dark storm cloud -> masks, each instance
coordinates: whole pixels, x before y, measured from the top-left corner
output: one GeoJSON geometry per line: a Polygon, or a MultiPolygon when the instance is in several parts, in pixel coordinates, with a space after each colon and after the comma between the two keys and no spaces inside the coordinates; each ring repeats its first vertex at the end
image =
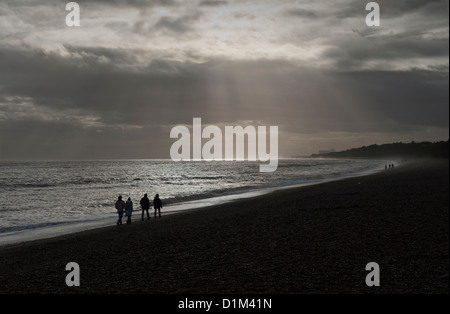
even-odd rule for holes
{"type": "MultiPolygon", "coordinates": [[[[80,48],[78,52],[84,52],[87,57],[82,60],[70,60],[54,55],[21,53],[16,51],[2,51],[0,65],[9,75],[0,75],[3,96],[20,97],[32,100],[35,105],[58,110],[76,110],[99,117],[98,121],[105,125],[125,124],[134,125],[147,125],[154,121],[155,116],[160,124],[174,124],[191,120],[193,116],[206,116],[211,119],[210,123],[240,119],[247,120],[266,120],[270,117],[282,123],[297,115],[300,120],[305,119],[302,127],[320,129],[358,131],[360,126],[358,121],[351,120],[355,115],[368,120],[390,119],[398,126],[409,124],[446,126],[448,120],[448,77],[439,72],[422,70],[402,72],[345,72],[315,71],[295,67],[287,62],[263,61],[243,62],[218,61],[200,64],[162,60],[154,60],[145,68],[137,72],[98,62],[100,56],[119,59],[131,59],[125,52],[80,48]],[[327,91],[325,95],[315,93],[317,89],[327,91]]],[[[364,129],[377,127],[365,124],[364,129]]],[[[71,53],[77,49],[70,47],[71,53]]]]}
{"type": "Polygon", "coordinates": [[[448,1],[442,0],[402,0],[398,1],[382,0],[377,1],[383,11],[382,12],[386,17],[399,16],[410,13],[416,11],[422,12],[423,14],[430,15],[438,15],[442,17],[446,14],[443,10],[448,9],[448,1]]]}
{"type": "MultiPolygon", "coordinates": [[[[97,5],[113,7],[128,7],[143,8],[145,9],[155,7],[169,7],[177,5],[177,1],[173,0],[78,0],[77,2],[82,9],[84,6],[97,5]]],[[[72,1],[62,0],[53,1],[43,0],[35,0],[31,1],[27,0],[5,0],[6,4],[11,7],[32,7],[47,6],[50,4],[56,6],[60,6],[65,9],[65,5],[72,1]]]]}
{"type": "Polygon", "coordinates": [[[214,0],[204,0],[206,1],[201,1],[199,4],[199,6],[208,7],[213,7],[222,6],[228,4],[228,1],[214,0]]]}
{"type": "Polygon", "coordinates": [[[391,65],[387,67],[392,69],[396,61],[398,65],[410,61],[411,68],[413,63],[418,67],[422,67],[431,60],[435,61],[428,66],[436,66],[436,62],[446,63],[449,55],[448,34],[448,1],[380,1],[382,27],[353,29],[353,32],[358,33],[361,37],[360,39],[352,37],[342,38],[330,38],[331,47],[324,52],[322,57],[332,60],[341,69],[351,68],[350,70],[364,66],[369,61],[379,61],[379,66],[383,63],[391,65]],[[399,24],[390,18],[401,17],[406,24],[399,24]],[[442,32],[447,28],[447,34],[442,32]]]}
{"type": "MultiPolygon", "coordinates": [[[[141,71],[125,70],[115,66],[112,62],[107,64],[99,62],[102,56],[120,60],[133,58],[114,50],[110,52],[100,49],[93,49],[81,48],[78,52],[82,57],[73,59],[64,58],[55,54],[45,54],[38,51],[30,53],[11,50],[5,50],[1,51],[0,68],[5,70],[0,73],[0,82],[4,95],[26,97],[32,99],[34,104],[56,110],[80,109],[89,114],[98,115],[103,123],[107,124],[116,123],[123,123],[125,116],[129,124],[144,124],[151,115],[156,115],[161,123],[175,121],[178,114],[191,111],[203,103],[196,100],[201,97],[200,88],[205,81],[203,77],[204,69],[189,64],[171,63],[155,60],[146,68],[141,71]]],[[[71,47],[70,51],[74,54],[75,48],[71,47]]]]}
{"type": "MultiPolygon", "coordinates": [[[[448,1],[379,1],[381,8],[382,28],[367,28],[364,23],[366,2],[356,1],[333,3],[275,1],[240,3],[235,9],[230,1],[142,1],[102,0],[79,2],[91,28],[68,29],[63,25],[64,7],[55,9],[47,0],[6,2],[18,14],[0,20],[3,26],[0,44],[0,158],[46,157],[65,158],[133,158],[168,157],[171,140],[169,136],[171,127],[178,124],[191,125],[193,117],[201,117],[204,124],[231,125],[246,123],[257,125],[278,125],[280,132],[280,149],[297,144],[292,142],[286,143],[283,135],[311,136],[311,141],[322,138],[332,142],[332,134],[343,134],[354,139],[369,134],[386,134],[385,138],[434,130],[440,135],[448,133],[449,100],[448,83],[448,1]],[[222,19],[211,21],[209,12],[222,19]]],[[[0,4],[0,16],[5,7],[0,4]]]]}
{"type": "MultiPolygon", "coordinates": [[[[432,71],[417,70],[415,71],[378,71],[346,73],[333,72],[333,79],[339,82],[339,89],[343,91],[352,91],[352,98],[355,103],[364,104],[364,106],[356,106],[364,109],[366,127],[360,130],[383,132],[394,132],[406,127],[428,126],[447,127],[449,122],[449,106],[444,104],[449,102],[448,75],[432,71]],[[391,123],[382,123],[386,121],[391,123]]],[[[356,128],[350,131],[356,132],[356,128]]]]}
{"type": "Polygon", "coordinates": [[[363,66],[367,61],[376,60],[392,62],[406,60],[411,60],[411,58],[429,58],[440,57],[444,60],[449,54],[448,39],[440,38],[435,38],[423,39],[420,34],[403,34],[399,35],[392,35],[380,36],[375,38],[365,39],[342,40],[332,47],[323,52],[322,58],[333,61],[340,68],[345,70],[347,68],[353,69],[363,66]]]}
{"type": "MultiPolygon", "coordinates": [[[[64,58],[62,62],[71,64],[75,63],[79,65],[87,65],[91,64],[95,66],[97,64],[101,64],[102,60],[107,63],[110,63],[116,66],[129,65],[135,64],[139,61],[137,59],[139,55],[145,53],[141,50],[131,50],[123,48],[118,47],[113,49],[102,47],[77,47],[69,45],[65,45],[64,48],[74,57],[70,58],[64,58]]],[[[54,54],[53,54],[53,58],[61,58],[54,54]]]]}
{"type": "Polygon", "coordinates": [[[105,127],[100,130],[93,128],[83,128],[74,123],[57,121],[44,121],[31,119],[0,121],[0,142],[2,146],[0,150],[0,160],[19,159],[84,159],[99,158],[103,159],[120,158],[167,158],[171,143],[168,135],[171,130],[159,125],[143,127],[138,129],[134,128],[105,127]]]}
{"type": "Polygon", "coordinates": [[[202,12],[195,12],[176,17],[175,18],[166,16],[162,17],[154,24],[152,28],[157,30],[161,29],[165,29],[177,33],[185,33],[193,30],[193,26],[196,21],[202,16],[202,12]]]}
{"type": "Polygon", "coordinates": [[[3,50],[0,59],[0,68],[5,69],[0,76],[3,104],[0,108],[6,115],[0,117],[1,143],[10,148],[2,153],[2,158],[19,156],[24,149],[19,143],[26,144],[31,154],[41,157],[48,153],[59,158],[79,157],[104,158],[118,145],[129,146],[126,152],[114,153],[115,158],[132,158],[167,157],[171,142],[169,138],[170,126],[180,124],[191,125],[193,117],[201,117],[204,124],[234,124],[240,121],[251,121],[259,125],[278,125],[281,132],[290,132],[298,134],[318,134],[322,132],[373,132],[384,133],[423,129],[430,126],[448,128],[448,76],[439,71],[369,72],[344,72],[320,71],[297,67],[285,61],[234,61],[218,60],[202,64],[154,59],[147,67],[137,71],[99,62],[101,56],[117,60],[133,59],[124,52],[70,47],[71,53],[77,52],[85,57],[81,59],[68,59],[57,55],[3,50]],[[157,152],[150,147],[158,147],[157,152]]]}
{"type": "Polygon", "coordinates": [[[293,8],[285,11],[285,15],[287,16],[303,18],[310,19],[314,19],[319,17],[319,15],[315,12],[313,11],[300,8],[293,8]]]}
{"type": "MultiPolygon", "coordinates": [[[[87,1],[78,1],[79,4],[82,5],[85,3],[90,3],[106,5],[113,6],[123,6],[130,7],[145,8],[161,6],[172,6],[177,5],[177,1],[173,0],[91,0],[87,1]]],[[[66,2],[65,0],[61,0],[62,2],[66,2]]]]}
{"type": "MultiPolygon", "coordinates": [[[[419,12],[423,15],[434,15],[439,16],[442,18],[448,17],[448,0],[398,0],[394,1],[390,0],[378,0],[377,2],[380,8],[380,16],[383,18],[391,18],[398,17],[415,12],[419,12]]],[[[345,5],[340,5],[336,2],[337,10],[336,17],[341,18],[357,17],[361,15],[361,12],[364,12],[366,5],[369,1],[355,0],[345,5]]],[[[419,14],[417,18],[421,18],[419,14]]]]}
{"type": "MultiPolygon", "coordinates": [[[[182,35],[183,36],[187,33],[195,30],[196,22],[202,17],[203,13],[199,10],[194,9],[192,10],[188,10],[177,15],[173,16],[164,15],[156,19],[150,19],[146,16],[143,17],[132,23],[131,32],[145,36],[150,36],[163,33],[172,36],[182,35]]],[[[123,21],[120,27],[124,26],[123,21]]]]}

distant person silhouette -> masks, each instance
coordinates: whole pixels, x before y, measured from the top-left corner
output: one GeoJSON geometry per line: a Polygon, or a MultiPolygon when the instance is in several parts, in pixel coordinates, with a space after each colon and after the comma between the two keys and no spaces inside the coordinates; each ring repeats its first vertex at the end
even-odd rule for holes
{"type": "Polygon", "coordinates": [[[140,203],[142,210],[141,220],[143,221],[144,219],[144,213],[146,210],[147,215],[147,219],[150,219],[149,211],[150,207],[150,201],[147,196],[145,193],[143,198],[141,198],[140,203]]]}
{"type": "Polygon", "coordinates": [[[156,194],[153,201],[153,206],[155,210],[154,213],[155,219],[158,211],[159,215],[159,217],[161,217],[161,213],[160,209],[162,208],[162,203],[159,197],[159,194],[156,194]]]}
{"type": "Polygon", "coordinates": [[[118,199],[115,204],[115,207],[118,213],[119,217],[118,221],[117,222],[117,226],[122,225],[122,222],[123,212],[125,208],[125,203],[122,199],[122,196],[119,196],[118,199]]]}
{"type": "Polygon", "coordinates": [[[133,209],[133,201],[132,203],[130,196],[125,204],[125,216],[127,216],[127,224],[131,224],[131,217],[133,209]]]}

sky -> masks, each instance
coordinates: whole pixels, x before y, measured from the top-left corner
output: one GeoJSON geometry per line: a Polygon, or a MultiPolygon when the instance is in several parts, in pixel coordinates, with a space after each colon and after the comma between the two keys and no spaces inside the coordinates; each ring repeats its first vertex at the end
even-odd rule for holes
{"type": "Polygon", "coordinates": [[[80,8],[80,26],[66,26],[66,0],[1,0],[0,5],[0,160],[33,159],[170,158],[170,148],[175,140],[170,138],[170,130],[179,124],[192,127],[193,117],[201,117],[203,126],[278,126],[279,157],[304,156],[330,149],[342,150],[365,145],[398,142],[447,140],[449,135],[449,2],[417,0],[377,1],[380,8],[380,26],[367,27],[365,6],[370,1],[352,0],[331,1],[233,0],[101,0],[77,1],[80,8]]]}

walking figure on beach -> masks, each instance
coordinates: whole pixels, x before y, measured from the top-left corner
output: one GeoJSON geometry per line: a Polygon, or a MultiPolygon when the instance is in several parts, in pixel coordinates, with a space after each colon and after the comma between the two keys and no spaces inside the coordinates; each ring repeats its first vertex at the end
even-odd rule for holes
{"type": "Polygon", "coordinates": [[[156,219],[157,211],[158,211],[160,219],[161,217],[161,213],[160,209],[162,208],[162,203],[159,197],[159,194],[156,194],[153,201],[153,206],[155,210],[154,212],[154,216],[156,219]]]}
{"type": "Polygon", "coordinates": [[[133,202],[132,202],[130,197],[129,197],[125,205],[125,216],[127,216],[127,225],[130,224],[131,224],[131,217],[133,209],[133,202]]]}
{"type": "Polygon", "coordinates": [[[147,196],[145,193],[143,198],[141,198],[140,203],[142,210],[141,220],[143,221],[144,219],[144,211],[146,211],[147,215],[147,219],[150,219],[149,211],[150,207],[150,201],[147,196]]]}
{"type": "Polygon", "coordinates": [[[118,199],[115,204],[115,207],[118,213],[119,217],[118,221],[117,222],[117,226],[122,225],[122,222],[123,212],[125,208],[125,203],[122,199],[122,196],[119,196],[118,199]]]}

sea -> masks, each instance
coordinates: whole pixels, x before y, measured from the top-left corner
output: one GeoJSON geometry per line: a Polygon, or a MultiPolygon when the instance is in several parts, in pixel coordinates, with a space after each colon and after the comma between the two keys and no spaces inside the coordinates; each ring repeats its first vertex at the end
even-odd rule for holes
{"type": "Polygon", "coordinates": [[[290,159],[279,159],[277,171],[269,173],[259,172],[260,162],[238,161],[189,161],[175,162],[171,160],[104,160],[82,161],[0,161],[0,245],[8,244],[50,237],[93,228],[116,224],[117,214],[114,204],[120,194],[126,201],[129,196],[135,205],[132,220],[140,220],[141,213],[139,201],[145,192],[152,201],[155,194],[159,194],[163,202],[162,214],[166,215],[255,196],[290,187],[314,184],[355,176],[360,176],[383,170],[386,164],[392,162],[383,160],[331,159],[307,158],[294,158],[290,159]]]}

